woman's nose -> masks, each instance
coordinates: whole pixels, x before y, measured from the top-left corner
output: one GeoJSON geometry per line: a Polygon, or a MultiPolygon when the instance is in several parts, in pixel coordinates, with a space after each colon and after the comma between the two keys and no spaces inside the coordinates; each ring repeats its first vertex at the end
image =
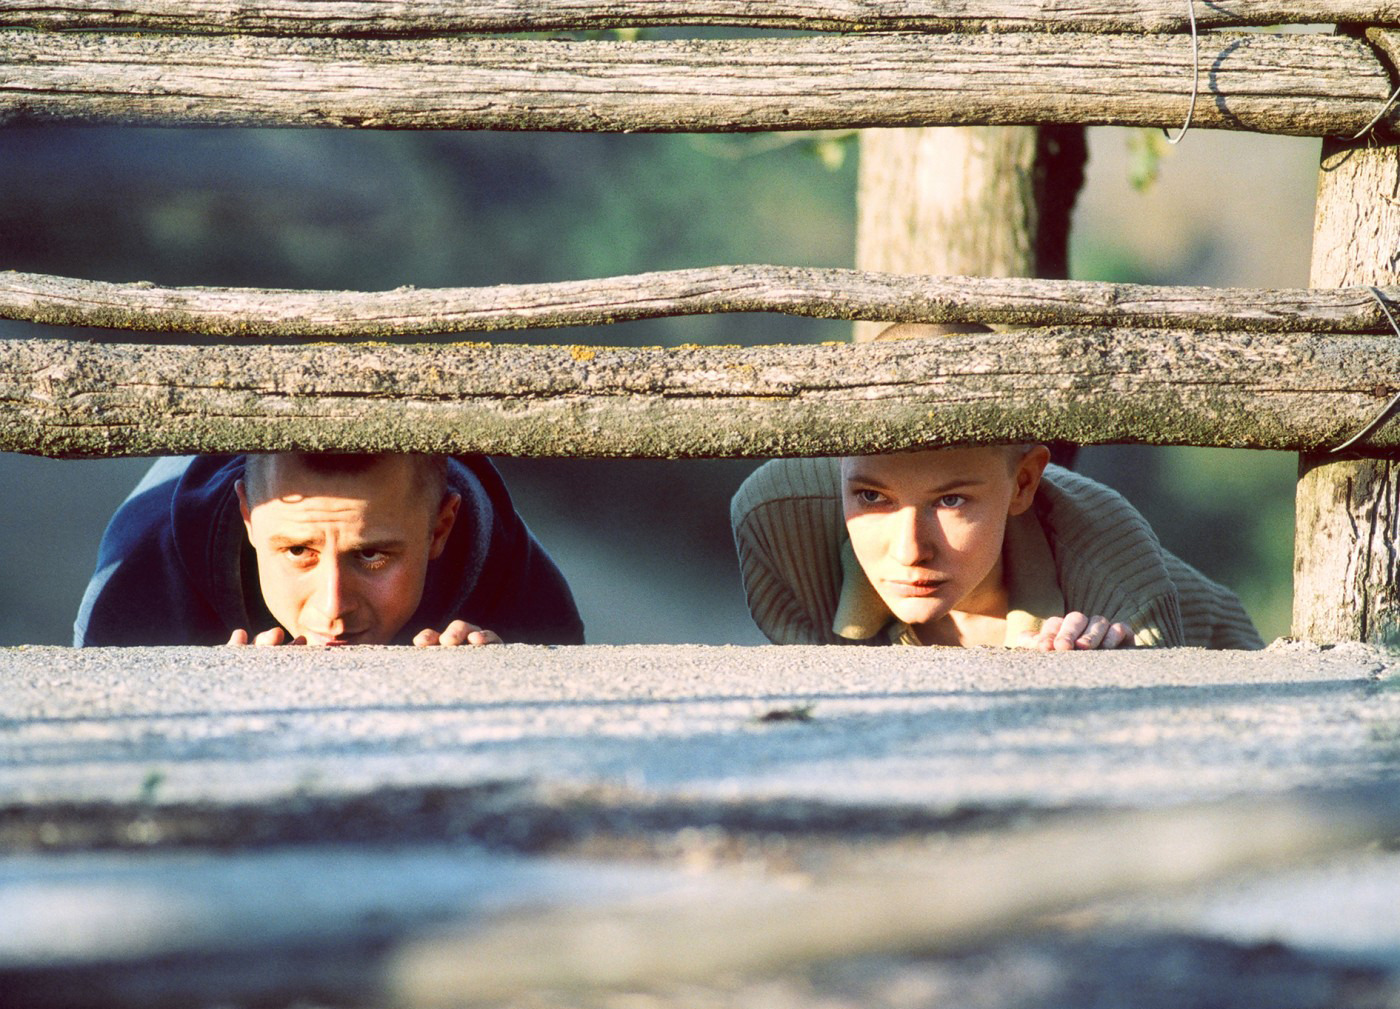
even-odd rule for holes
{"type": "Polygon", "coordinates": [[[928,526],[930,520],[921,514],[919,508],[909,507],[900,510],[892,516],[896,526],[890,547],[892,559],[905,566],[915,566],[929,562],[932,558],[932,544],[928,526]]]}

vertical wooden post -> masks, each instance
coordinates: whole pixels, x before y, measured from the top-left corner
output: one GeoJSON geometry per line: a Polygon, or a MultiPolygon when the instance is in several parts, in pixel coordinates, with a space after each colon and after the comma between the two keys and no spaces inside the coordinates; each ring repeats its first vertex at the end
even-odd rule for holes
{"type": "MultiPolygon", "coordinates": [[[[867,130],[862,133],[857,202],[857,268],[900,273],[1067,279],[1069,271],[1069,236],[1072,211],[1083,181],[1087,150],[1084,126],[958,127],[867,130]]],[[[1057,441],[1051,444],[1052,460],[1073,467],[1078,447],[1057,441]]],[[[873,339],[884,324],[860,321],[855,328],[856,341],[873,339]]]]}
{"type": "MultiPolygon", "coordinates": [[[[890,272],[1062,279],[1068,276],[1068,240],[1071,212],[1081,184],[1086,154],[1084,130],[1078,126],[962,127],[865,130],[862,134],[858,187],[857,268],[890,272]]],[[[870,339],[882,328],[880,323],[857,323],[856,340],[870,339]]]]}
{"type": "MultiPolygon", "coordinates": [[[[1361,641],[1379,645],[1400,646],[1400,592],[1397,553],[1400,547],[1400,459],[1359,457],[1353,453],[1341,458],[1320,453],[1301,456],[1297,492],[1293,636],[1319,642],[1361,641]]],[[[1361,284],[1395,284],[1400,281],[1400,147],[1325,141],[1319,183],[1310,285],[1317,288],[1361,284]]],[[[1394,382],[1396,375],[1377,376],[1377,382],[1394,382]]]]}

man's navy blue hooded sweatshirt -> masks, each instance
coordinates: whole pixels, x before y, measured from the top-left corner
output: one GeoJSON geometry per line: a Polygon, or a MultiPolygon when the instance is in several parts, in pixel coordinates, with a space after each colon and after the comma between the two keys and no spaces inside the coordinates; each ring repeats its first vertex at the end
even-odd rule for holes
{"type": "MultiPolygon", "coordinates": [[[[255,554],[246,537],[234,485],[243,475],[243,455],[164,458],[154,465],[115,514],[102,537],[96,571],[87,588],[75,624],[75,646],[128,645],[210,645],[226,643],[236,628],[255,633],[277,625],[260,595],[255,554]]],[[[429,562],[423,599],[394,642],[406,644],[422,628],[441,630],[458,618],[497,632],[505,642],[552,644],[583,643],[583,628],[573,598],[559,570],[516,513],[500,476],[484,456],[450,457],[447,485],[463,499],[443,555],[429,562]]]]}

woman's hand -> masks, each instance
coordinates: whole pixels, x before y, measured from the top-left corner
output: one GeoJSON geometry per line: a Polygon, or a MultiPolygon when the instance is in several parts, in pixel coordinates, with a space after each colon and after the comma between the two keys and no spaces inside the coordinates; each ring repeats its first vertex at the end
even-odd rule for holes
{"type": "Polygon", "coordinates": [[[1105,616],[1097,615],[1091,617],[1076,611],[1061,617],[1053,617],[1046,620],[1039,631],[1027,631],[1022,634],[1018,647],[1044,651],[1061,651],[1124,648],[1133,646],[1133,632],[1127,624],[1120,622],[1110,622],[1105,616]]]}

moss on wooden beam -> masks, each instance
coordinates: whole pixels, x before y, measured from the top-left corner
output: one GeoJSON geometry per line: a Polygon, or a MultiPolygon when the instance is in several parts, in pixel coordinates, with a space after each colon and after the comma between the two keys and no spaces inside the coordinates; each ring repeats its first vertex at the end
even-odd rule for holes
{"type": "MultiPolygon", "coordinates": [[[[349,344],[180,347],[37,340],[0,341],[0,450],[59,456],[147,455],[252,450],[445,451],[530,456],[686,458],[853,454],[949,444],[1060,439],[1081,444],[1131,442],[1298,450],[1331,447],[1369,422],[1400,386],[1400,341],[1393,337],[1084,328],[953,336],[860,345],[650,348],[349,344]]],[[[1372,450],[1400,447],[1400,425],[1384,427],[1368,442],[1372,450]]]]}

